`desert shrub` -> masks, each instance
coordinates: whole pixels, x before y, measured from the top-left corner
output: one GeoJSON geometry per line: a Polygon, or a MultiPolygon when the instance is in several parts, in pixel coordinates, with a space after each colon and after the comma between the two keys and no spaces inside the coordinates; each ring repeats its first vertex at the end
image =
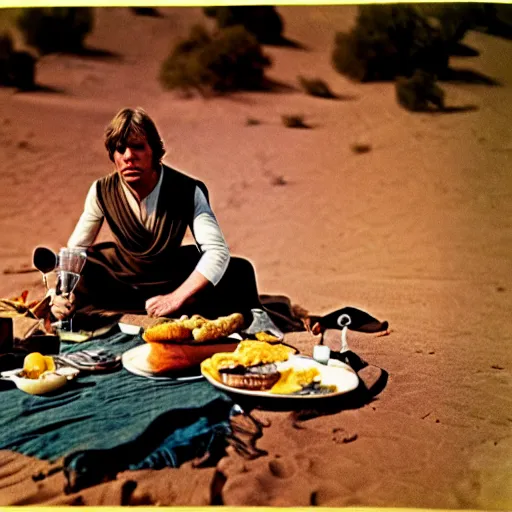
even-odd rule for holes
{"type": "Polygon", "coordinates": [[[411,76],[416,69],[424,69],[435,74],[442,75],[447,69],[449,52],[438,31],[430,25],[426,17],[421,14],[416,7],[408,5],[393,4],[389,5],[360,5],[355,27],[348,33],[337,33],[332,54],[332,64],[337,71],[359,81],[390,80],[400,75],[411,76]]]}
{"type": "Polygon", "coordinates": [[[205,7],[203,11],[205,15],[216,20],[218,28],[221,29],[237,25],[242,25],[248,31],[254,35],[260,43],[267,44],[277,43],[281,41],[283,29],[283,22],[281,17],[274,6],[220,6],[218,7],[205,7]]]}
{"type": "Polygon", "coordinates": [[[82,48],[86,36],[93,28],[93,9],[85,7],[46,7],[42,8],[23,8],[16,22],[27,43],[36,47],[42,54],[61,51],[76,51],[82,48]]]}
{"type": "Polygon", "coordinates": [[[491,25],[497,22],[505,24],[509,29],[512,28],[512,4],[508,3],[504,4],[493,3],[495,4],[484,4],[484,8],[486,9],[487,19],[489,20],[489,24],[491,25]]]}
{"type": "Polygon", "coordinates": [[[214,18],[216,17],[218,7],[214,6],[211,6],[207,7],[203,7],[203,12],[207,17],[214,18]]]}
{"type": "Polygon", "coordinates": [[[450,46],[462,40],[468,30],[480,24],[488,24],[489,11],[485,4],[473,3],[432,3],[434,4],[425,3],[415,6],[419,13],[429,19],[437,20],[436,26],[444,43],[450,46]]]}
{"type": "Polygon", "coordinates": [[[436,84],[433,76],[421,70],[417,70],[412,77],[408,78],[404,77],[398,77],[395,86],[397,100],[400,105],[406,109],[412,111],[428,111],[435,107],[441,110],[444,110],[444,91],[436,84]]]}
{"type": "Polygon", "coordinates": [[[9,72],[9,62],[12,54],[14,50],[13,45],[11,38],[8,34],[0,34],[0,85],[6,85],[8,80],[9,72]]]}
{"type": "Polygon", "coordinates": [[[358,39],[355,29],[349,33],[336,33],[335,37],[334,48],[332,54],[332,63],[334,68],[341,74],[346,75],[355,80],[361,82],[368,81],[373,75],[370,68],[372,63],[372,59],[367,47],[370,45],[366,44],[362,40],[358,39]]]}
{"type": "Polygon", "coordinates": [[[275,175],[271,177],[270,181],[271,185],[276,186],[282,186],[287,185],[288,182],[284,176],[280,175],[275,175]]]}
{"type": "Polygon", "coordinates": [[[0,37],[0,85],[7,86],[13,86],[22,89],[30,89],[34,87],[35,81],[35,67],[36,59],[28,52],[15,50],[10,36],[3,33],[0,37]]]}
{"type": "Polygon", "coordinates": [[[9,34],[5,33],[1,34],[0,35],[0,59],[3,58],[9,57],[9,56],[13,51],[13,43],[11,38],[9,34]]]}
{"type": "Polygon", "coordinates": [[[295,114],[296,115],[282,115],[281,118],[283,125],[289,128],[309,128],[309,127],[304,121],[304,116],[295,114]]]}
{"type": "Polygon", "coordinates": [[[249,117],[246,120],[246,125],[249,126],[253,126],[260,125],[261,123],[261,121],[255,118],[249,117]]]}
{"type": "Polygon", "coordinates": [[[371,151],[371,145],[366,143],[362,143],[358,142],[359,143],[355,143],[351,144],[350,148],[354,153],[359,154],[363,154],[371,151]]]}
{"type": "Polygon", "coordinates": [[[140,16],[159,17],[160,15],[159,10],[153,7],[144,7],[140,6],[138,7],[131,7],[130,9],[135,15],[140,16]]]}
{"type": "Polygon", "coordinates": [[[178,42],[167,59],[162,64],[159,77],[160,81],[164,88],[169,89],[197,90],[203,94],[214,93],[222,93],[238,90],[256,90],[264,87],[264,69],[270,65],[270,60],[263,53],[260,44],[247,30],[240,26],[229,27],[211,36],[203,26],[194,26],[188,39],[178,42]]]}
{"type": "Polygon", "coordinates": [[[19,89],[26,90],[34,89],[35,83],[35,69],[36,61],[35,57],[28,52],[24,51],[17,51],[12,54],[10,61],[9,71],[10,73],[9,78],[11,84],[19,89]]]}
{"type": "Polygon", "coordinates": [[[298,80],[300,85],[304,91],[308,94],[316,97],[327,98],[331,99],[336,97],[334,93],[330,89],[326,82],[320,79],[310,79],[300,76],[299,75],[298,80]]]}

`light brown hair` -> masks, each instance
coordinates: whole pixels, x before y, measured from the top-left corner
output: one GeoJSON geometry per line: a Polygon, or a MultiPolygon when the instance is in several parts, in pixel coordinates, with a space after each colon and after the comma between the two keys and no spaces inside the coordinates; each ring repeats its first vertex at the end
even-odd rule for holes
{"type": "Polygon", "coordinates": [[[117,147],[125,145],[129,136],[144,137],[147,141],[153,152],[153,164],[156,168],[160,164],[165,151],[164,145],[154,122],[142,108],[138,107],[134,109],[128,108],[124,108],[119,111],[105,129],[104,140],[105,146],[108,152],[110,160],[114,162],[114,153],[117,147]]]}

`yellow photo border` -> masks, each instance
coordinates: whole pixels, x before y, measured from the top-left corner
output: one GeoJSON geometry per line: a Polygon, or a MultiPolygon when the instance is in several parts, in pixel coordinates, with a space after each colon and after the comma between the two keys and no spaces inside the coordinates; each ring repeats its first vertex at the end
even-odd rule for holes
{"type": "MultiPolygon", "coordinates": [[[[483,3],[478,0],[364,0],[357,1],[349,0],[233,0],[151,0],[142,1],[132,0],[31,0],[0,0],[0,8],[41,7],[77,7],[81,6],[104,7],[148,6],[153,7],[200,7],[209,6],[258,5],[287,6],[316,5],[320,6],[331,5],[345,5],[407,3],[483,3]]],[[[424,508],[368,507],[285,507],[285,512],[302,512],[320,508],[322,512],[434,512],[434,509],[424,508]]],[[[45,510],[59,512],[77,512],[77,506],[63,506],[13,506],[5,507],[1,506],[0,511],[5,510],[12,512],[29,512],[33,510],[45,510]]],[[[102,506],[93,507],[87,506],[80,506],[78,511],[91,512],[116,512],[133,509],[137,512],[155,512],[155,507],[102,506]]],[[[233,512],[237,511],[252,512],[275,512],[281,510],[279,507],[221,506],[219,512],[233,512]]],[[[211,512],[212,507],[197,507],[170,506],[166,507],[156,507],[160,510],[172,510],[172,512],[211,512]]],[[[483,512],[475,509],[457,509],[457,512],[483,512]]],[[[511,4],[511,0],[493,0],[492,3],[511,4]]],[[[454,512],[453,509],[436,509],[435,512],[454,512]]]]}

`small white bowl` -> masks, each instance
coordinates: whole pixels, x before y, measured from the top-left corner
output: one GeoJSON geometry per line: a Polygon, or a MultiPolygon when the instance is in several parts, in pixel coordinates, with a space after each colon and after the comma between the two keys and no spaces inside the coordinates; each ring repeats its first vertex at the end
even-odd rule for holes
{"type": "Polygon", "coordinates": [[[131,335],[135,335],[140,334],[142,328],[143,327],[130,324],[123,323],[119,322],[118,324],[120,329],[123,333],[131,335]]]}
{"type": "Polygon", "coordinates": [[[68,382],[68,377],[54,372],[49,372],[36,379],[31,379],[17,376],[12,374],[11,379],[19,389],[29,394],[36,395],[42,395],[56,390],[64,386],[68,382]]]}
{"type": "Polygon", "coordinates": [[[64,386],[70,380],[74,379],[81,371],[71,367],[61,367],[52,372],[47,372],[36,379],[25,378],[23,369],[19,369],[3,372],[1,375],[3,380],[10,380],[15,384],[17,388],[29,394],[36,395],[40,395],[52,392],[64,386]]]}

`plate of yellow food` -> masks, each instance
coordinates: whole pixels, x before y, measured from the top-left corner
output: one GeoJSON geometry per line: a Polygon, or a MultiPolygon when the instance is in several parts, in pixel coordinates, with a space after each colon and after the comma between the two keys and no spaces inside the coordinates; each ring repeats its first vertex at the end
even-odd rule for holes
{"type": "Polygon", "coordinates": [[[242,340],[234,351],[216,353],[201,363],[201,373],[214,386],[224,391],[246,395],[276,398],[322,398],[341,395],[357,389],[360,380],[355,371],[349,366],[344,364],[333,366],[324,365],[311,358],[295,354],[293,348],[283,344],[270,344],[266,342],[254,340],[242,340]]]}
{"type": "Polygon", "coordinates": [[[37,352],[28,353],[24,360],[23,368],[2,372],[0,377],[4,380],[9,380],[13,382],[17,388],[29,394],[36,395],[41,395],[53,392],[65,386],[69,380],[73,379],[79,374],[79,370],[70,367],[57,365],[52,356],[45,356],[37,352]]]}

